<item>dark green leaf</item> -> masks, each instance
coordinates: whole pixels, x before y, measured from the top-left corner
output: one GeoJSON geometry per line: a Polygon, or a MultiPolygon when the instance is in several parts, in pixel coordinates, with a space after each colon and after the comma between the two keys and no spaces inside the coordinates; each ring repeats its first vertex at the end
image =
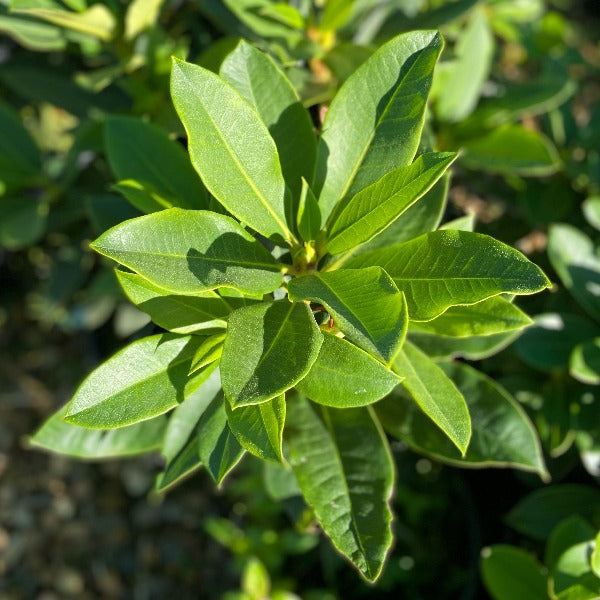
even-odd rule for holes
{"type": "Polygon", "coordinates": [[[2,216],[0,220],[0,245],[11,250],[15,250],[33,245],[44,235],[47,226],[48,206],[40,203],[34,198],[25,197],[20,195],[16,196],[4,197],[0,193],[0,211],[2,216]]]}

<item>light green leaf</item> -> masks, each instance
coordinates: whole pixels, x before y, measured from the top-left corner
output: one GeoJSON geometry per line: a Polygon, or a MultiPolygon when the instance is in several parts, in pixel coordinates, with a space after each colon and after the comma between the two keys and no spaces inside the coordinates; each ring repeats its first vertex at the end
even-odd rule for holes
{"type": "Polygon", "coordinates": [[[316,273],[291,279],[288,285],[289,297],[292,301],[310,300],[322,304],[333,318],[337,327],[350,339],[365,350],[377,356],[389,364],[401,346],[405,336],[408,322],[408,315],[404,297],[384,270],[378,267],[368,267],[363,269],[316,273]]]}
{"type": "Polygon", "coordinates": [[[232,218],[207,211],[189,211],[177,208],[167,210],[136,218],[120,224],[106,232],[90,245],[93,249],[135,271],[155,285],[166,290],[180,294],[193,294],[221,287],[231,287],[247,293],[268,293],[279,287],[281,280],[280,268],[268,251],[232,218]]]}
{"type": "Polygon", "coordinates": [[[582,206],[582,210],[585,217],[589,224],[593,226],[595,229],[600,230],[600,196],[590,196],[583,202],[582,206]]]}
{"type": "Polygon", "coordinates": [[[166,427],[166,418],[162,416],[116,430],[108,431],[92,430],[67,423],[63,419],[67,408],[66,404],[48,418],[42,426],[29,441],[34,447],[84,459],[102,459],[133,455],[153,451],[160,447],[166,427]]]}
{"type": "Polygon", "coordinates": [[[471,421],[467,404],[462,394],[439,366],[434,363],[430,358],[415,346],[407,341],[394,361],[394,370],[404,378],[402,384],[407,390],[421,409],[448,437],[460,451],[461,455],[465,456],[471,436],[471,421]]]}
{"type": "Polygon", "coordinates": [[[299,195],[302,177],[309,179],[313,174],[316,151],[316,140],[311,119],[290,82],[270,56],[264,53],[242,40],[237,47],[224,61],[220,70],[221,77],[237,90],[256,110],[261,120],[267,127],[276,145],[284,179],[296,199],[299,195]]]}
{"type": "Polygon", "coordinates": [[[551,263],[566,288],[585,311],[596,320],[600,321],[600,259],[597,254],[596,249],[591,239],[581,231],[570,225],[564,224],[552,225],[549,231],[548,242],[548,255],[551,263]]]}
{"type": "Polygon", "coordinates": [[[327,248],[329,253],[336,254],[343,252],[369,240],[392,224],[397,218],[428,191],[443,174],[456,157],[456,153],[427,153],[420,156],[410,165],[398,167],[385,175],[353,196],[333,221],[329,229],[327,248]]]}
{"type": "Polygon", "coordinates": [[[221,359],[222,384],[227,399],[233,408],[265,402],[280,395],[300,381],[307,373],[316,359],[323,340],[322,335],[308,306],[303,303],[291,303],[285,300],[274,302],[266,302],[236,310],[229,316],[228,329],[221,359]]]}
{"type": "Polygon", "coordinates": [[[440,227],[440,229],[446,229],[466,231],[474,231],[476,220],[476,214],[472,212],[463,216],[444,223],[440,227]]]}
{"type": "Polygon", "coordinates": [[[230,471],[238,464],[245,452],[233,434],[228,424],[224,398],[222,393],[218,393],[201,416],[197,426],[198,436],[198,453],[201,461],[215,482],[219,485],[230,471]]]}
{"type": "Polygon", "coordinates": [[[162,210],[179,205],[179,203],[158,194],[153,187],[149,184],[130,179],[125,179],[111,186],[112,190],[117,191],[128,200],[133,207],[146,214],[162,210]]]}
{"type": "Polygon", "coordinates": [[[195,351],[202,340],[196,337],[163,334],[148,337],[131,343],[92,371],[77,390],[69,404],[65,418],[69,423],[93,429],[112,429],[143,421],[164,413],[176,406],[192,393],[202,379],[202,372],[193,378],[188,378],[190,364],[195,351]]]}
{"type": "Polygon", "coordinates": [[[210,192],[233,215],[266,237],[276,237],[291,243],[294,239],[286,224],[285,185],[275,143],[271,137],[266,126],[255,111],[237,91],[213,73],[201,67],[175,60],[173,64],[171,83],[171,91],[175,107],[187,131],[189,148],[192,163],[210,192]]]}
{"type": "Polygon", "coordinates": [[[290,462],[305,500],[314,510],[318,521],[337,549],[351,561],[368,581],[377,581],[392,542],[390,501],[393,488],[394,469],[390,451],[384,435],[368,408],[331,409],[323,407],[319,409],[300,396],[288,400],[288,415],[285,432],[290,462]]]}
{"type": "Polygon", "coordinates": [[[324,31],[329,30],[336,30],[346,25],[351,18],[358,2],[349,2],[346,0],[327,0],[319,23],[319,28],[324,31]]]}
{"type": "Polygon", "coordinates": [[[321,218],[319,205],[313,193],[305,179],[303,177],[301,191],[298,205],[297,220],[297,226],[299,234],[304,241],[308,241],[315,240],[320,230],[321,218]]]}
{"type": "Polygon", "coordinates": [[[591,570],[591,557],[595,541],[591,539],[575,545],[564,552],[558,560],[552,572],[553,591],[557,596],[559,600],[596,600],[600,595],[600,578],[596,577],[591,570]]]}
{"type": "Polygon", "coordinates": [[[60,4],[52,2],[41,2],[34,0],[11,0],[11,11],[17,14],[32,16],[65,28],[92,36],[104,41],[108,41],[112,39],[115,26],[115,18],[106,6],[102,4],[95,4],[83,12],[71,12],[60,9],[60,4]]]}
{"type": "Polygon", "coordinates": [[[465,119],[474,109],[481,94],[482,89],[489,75],[494,51],[494,42],[492,33],[489,26],[487,17],[483,10],[477,10],[472,13],[470,20],[465,29],[461,32],[454,50],[455,58],[449,63],[443,63],[444,69],[440,71],[440,81],[436,81],[434,88],[437,92],[436,113],[441,120],[454,123],[465,119]]]}
{"type": "Polygon", "coordinates": [[[570,357],[569,370],[570,374],[576,379],[584,383],[591,385],[600,385],[600,338],[594,338],[575,347],[570,357]]]}
{"type": "Polygon", "coordinates": [[[260,600],[271,597],[271,581],[266,567],[257,558],[251,557],[246,563],[242,576],[241,589],[245,595],[243,599],[254,600],[260,600]]]}
{"type": "Polygon", "coordinates": [[[273,19],[289,27],[302,30],[305,26],[304,18],[297,8],[281,2],[274,2],[276,3],[264,5],[260,10],[260,14],[273,19]]]}
{"type": "MultiPolygon", "coordinates": [[[[105,126],[105,140],[108,159],[112,170],[119,180],[133,180],[139,182],[151,192],[155,192],[161,198],[169,202],[165,207],[160,201],[154,210],[161,210],[170,206],[178,206],[184,208],[209,208],[206,191],[194,170],[184,149],[176,142],[170,139],[161,128],[133,117],[112,115],[107,118],[105,126]]],[[[135,204],[137,208],[143,209],[135,204]]]]}
{"type": "Polygon", "coordinates": [[[365,61],[343,85],[332,102],[323,125],[323,134],[318,144],[316,173],[313,188],[319,200],[323,222],[327,219],[336,205],[346,197],[351,197],[363,188],[371,184],[396,167],[411,163],[418,148],[427,98],[436,61],[442,48],[442,39],[436,32],[416,32],[400,35],[384,45],[365,61]]]}
{"type": "Polygon", "coordinates": [[[220,359],[222,353],[224,340],[226,336],[225,332],[213,335],[204,340],[195,353],[190,369],[190,374],[192,374],[204,367],[220,359]]]}
{"type": "Polygon", "coordinates": [[[588,521],[577,515],[573,515],[562,520],[553,530],[547,542],[545,552],[545,563],[549,570],[552,571],[558,560],[565,551],[576,544],[587,541],[594,538],[596,534],[596,530],[588,521]]]}
{"type": "Polygon", "coordinates": [[[462,338],[466,337],[496,334],[521,329],[533,324],[533,320],[516,306],[501,296],[496,296],[469,306],[452,306],[439,316],[432,320],[423,322],[413,321],[409,324],[411,331],[462,338]]]}
{"type": "Polygon", "coordinates": [[[322,405],[340,408],[360,407],[371,404],[387,395],[402,379],[378,361],[349,342],[325,332],[323,342],[317,359],[308,373],[295,387],[312,400],[322,405]]]}
{"type": "Polygon", "coordinates": [[[595,575],[600,578],[600,531],[595,535],[594,542],[594,547],[591,555],[590,562],[592,570],[595,575]]]}
{"type": "Polygon", "coordinates": [[[139,275],[122,271],[116,270],[117,278],[128,298],[141,310],[147,313],[157,325],[169,331],[185,334],[195,332],[202,332],[203,330],[222,329],[226,327],[226,318],[236,305],[231,306],[229,301],[212,292],[204,292],[200,295],[190,296],[173,294],[152,284],[139,275]]]}
{"type": "Polygon", "coordinates": [[[286,410],[285,396],[283,394],[259,405],[244,406],[232,411],[228,403],[225,403],[229,427],[243,448],[262,459],[280,462],[283,460],[282,453],[282,437],[285,420],[286,410]]]}
{"type": "Polygon", "coordinates": [[[493,130],[480,137],[465,142],[462,146],[461,162],[470,168],[483,170],[487,172],[511,175],[517,174],[525,176],[542,176],[552,174],[558,170],[560,163],[557,152],[550,140],[540,133],[532,130],[528,130],[519,125],[507,124],[493,130]]]}
{"type": "Polygon", "coordinates": [[[289,465],[284,466],[283,464],[268,462],[263,463],[263,477],[265,490],[272,500],[279,501],[297,496],[301,496],[301,491],[299,487],[295,476],[289,465]]]}
{"type": "Polygon", "coordinates": [[[547,475],[540,445],[535,429],[524,410],[508,393],[491,379],[467,365],[455,363],[440,365],[444,372],[453,380],[464,397],[471,417],[472,429],[471,440],[464,458],[450,441],[416,406],[405,393],[400,393],[399,388],[389,397],[376,405],[377,414],[386,431],[403,441],[412,449],[446,463],[461,467],[510,467],[539,473],[545,479],[547,475]]]}
{"type": "Polygon", "coordinates": [[[522,549],[506,545],[495,545],[482,551],[481,569],[484,583],[493,600],[548,600],[546,575],[543,566],[530,554],[522,549]]]}
{"type": "Polygon", "coordinates": [[[158,18],[163,0],[132,0],[127,9],[125,17],[125,39],[132,40],[145,30],[155,25],[158,18]]]}
{"type": "Polygon", "coordinates": [[[59,27],[38,21],[37,19],[29,18],[25,16],[6,15],[0,6],[0,32],[10,37],[23,47],[29,50],[45,52],[61,50],[65,48],[67,41],[63,31],[59,27]]]}
{"type": "Polygon", "coordinates": [[[511,511],[506,518],[507,523],[520,533],[537,540],[544,540],[548,538],[554,528],[564,519],[572,515],[578,515],[589,520],[596,521],[600,512],[600,491],[594,487],[576,484],[558,484],[548,487],[539,489],[531,493],[521,500],[511,511]]]}
{"type": "Polygon", "coordinates": [[[402,244],[365,253],[351,259],[345,264],[345,268],[361,268],[373,265],[381,266],[392,278],[399,289],[405,293],[411,320],[430,320],[441,314],[450,306],[462,304],[472,304],[502,293],[529,294],[538,292],[551,285],[541,270],[518,251],[486,235],[463,231],[441,230],[426,234],[402,244]]]}

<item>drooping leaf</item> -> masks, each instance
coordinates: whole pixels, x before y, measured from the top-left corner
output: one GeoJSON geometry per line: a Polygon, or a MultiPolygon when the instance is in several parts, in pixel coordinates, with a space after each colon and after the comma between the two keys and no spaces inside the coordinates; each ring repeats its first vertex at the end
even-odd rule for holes
{"type": "Polygon", "coordinates": [[[360,407],[371,404],[384,397],[403,379],[386,368],[383,364],[349,342],[325,332],[319,355],[308,373],[296,386],[298,390],[312,400],[322,405],[340,408],[360,407]]]}
{"type": "Polygon", "coordinates": [[[569,365],[569,373],[576,379],[584,383],[591,385],[600,385],[600,338],[595,338],[576,346],[571,355],[569,365]]]}
{"type": "Polygon", "coordinates": [[[135,271],[155,285],[166,290],[180,294],[193,294],[221,287],[231,287],[250,294],[271,292],[279,286],[281,281],[280,268],[266,249],[230,217],[207,211],[189,211],[177,208],[167,210],[129,220],[109,230],[91,244],[93,249],[135,271]]]}
{"type": "Polygon", "coordinates": [[[424,413],[437,425],[459,450],[462,456],[465,456],[471,437],[471,421],[467,404],[462,394],[439,366],[434,363],[430,358],[415,346],[407,341],[394,361],[394,370],[404,378],[402,384],[424,413]]]}
{"type": "Polygon", "coordinates": [[[337,327],[350,339],[365,350],[377,356],[389,364],[399,349],[404,339],[408,322],[408,315],[404,297],[384,270],[378,267],[368,267],[364,269],[334,271],[310,274],[302,277],[293,278],[288,284],[289,298],[293,301],[310,300],[322,304],[333,318],[337,327]]]}
{"type": "Polygon", "coordinates": [[[312,177],[316,152],[316,140],[311,120],[307,110],[303,106],[297,93],[285,75],[269,56],[242,40],[235,49],[221,64],[220,76],[231,85],[255,108],[276,144],[284,179],[296,199],[300,193],[302,176],[307,179],[312,177]]]}
{"type": "Polygon", "coordinates": [[[150,186],[149,190],[168,202],[166,206],[158,202],[155,211],[174,206],[200,209],[209,207],[206,191],[194,170],[183,147],[169,138],[161,128],[133,117],[113,115],[107,118],[105,126],[105,139],[107,155],[112,171],[119,180],[133,180],[150,186]]]}
{"type": "Polygon", "coordinates": [[[563,284],[575,299],[593,318],[600,321],[600,259],[597,254],[596,249],[591,239],[582,232],[571,225],[559,224],[551,227],[549,231],[548,242],[548,255],[552,265],[558,274],[563,284]]]}
{"type": "Polygon", "coordinates": [[[117,278],[128,298],[141,310],[147,313],[157,325],[169,331],[185,334],[207,330],[226,328],[226,318],[236,305],[232,306],[229,301],[210,291],[193,296],[173,294],[152,284],[139,275],[122,271],[116,270],[117,278]]]}
{"type": "Polygon", "coordinates": [[[68,406],[65,418],[69,423],[93,429],[112,429],[143,421],[164,413],[176,406],[192,393],[201,380],[201,373],[194,378],[188,378],[190,363],[201,338],[168,334],[160,334],[141,339],[130,344],[92,371],[77,390],[68,406]]]}
{"type": "Polygon", "coordinates": [[[323,127],[323,134],[318,144],[316,173],[313,188],[318,198],[324,223],[336,205],[344,198],[352,196],[396,167],[411,163],[417,150],[423,123],[424,112],[434,67],[442,47],[441,37],[436,32],[415,32],[398,36],[381,47],[348,78],[335,97],[328,111],[323,127]]]}
{"type": "Polygon", "coordinates": [[[316,359],[324,339],[308,306],[303,303],[290,303],[286,299],[274,302],[266,302],[236,310],[229,317],[227,334],[221,359],[222,383],[226,398],[234,409],[267,401],[280,395],[293,386],[305,376],[316,359]]]}
{"type": "Polygon", "coordinates": [[[533,320],[512,303],[500,296],[495,296],[472,305],[464,306],[452,306],[439,316],[432,320],[423,322],[413,321],[410,325],[412,331],[462,338],[466,337],[496,334],[521,329],[533,324],[533,320]]]}
{"type": "Polygon", "coordinates": [[[227,402],[225,403],[229,427],[243,448],[262,459],[280,462],[283,460],[282,453],[282,435],[285,422],[286,408],[285,396],[283,394],[268,401],[257,405],[245,406],[232,410],[227,402]]]}
{"type": "Polygon", "coordinates": [[[495,545],[485,549],[482,554],[481,569],[484,583],[493,600],[548,600],[546,575],[543,566],[530,554],[522,549],[506,545],[495,545]]]}
{"type": "Polygon", "coordinates": [[[189,151],[192,163],[210,192],[233,215],[266,237],[275,237],[290,242],[294,239],[286,222],[285,197],[285,185],[275,144],[266,126],[255,111],[237,91],[213,73],[198,66],[175,60],[173,64],[171,83],[173,102],[188,134],[189,151]]]}
{"type": "Polygon", "coordinates": [[[314,240],[320,231],[321,221],[320,209],[317,201],[313,193],[305,179],[303,177],[299,203],[298,202],[297,224],[298,232],[304,241],[309,241],[314,240]]]}
{"type": "Polygon", "coordinates": [[[289,400],[285,434],[289,449],[289,460],[305,500],[314,510],[318,521],[337,549],[351,561],[368,581],[375,581],[379,576],[392,540],[390,524],[392,516],[389,505],[393,483],[393,465],[389,448],[379,425],[368,408],[334,409],[322,407],[318,409],[300,396],[289,400]]]}
{"type": "Polygon", "coordinates": [[[443,370],[455,383],[465,398],[471,419],[472,431],[471,440],[464,458],[446,436],[418,409],[410,398],[398,388],[390,397],[377,404],[376,409],[379,418],[386,431],[403,441],[414,450],[450,464],[461,467],[510,467],[539,473],[543,478],[547,477],[539,441],[535,430],[525,411],[508,393],[491,379],[467,365],[456,363],[440,364],[443,370]]]}
{"type": "Polygon", "coordinates": [[[405,293],[411,320],[430,320],[441,314],[450,306],[462,304],[472,304],[503,293],[530,294],[540,291],[549,286],[549,281],[540,269],[516,250],[486,235],[470,232],[446,230],[442,230],[426,234],[405,243],[365,253],[350,259],[343,267],[352,269],[375,265],[382,267],[392,278],[399,289],[405,293]]]}
{"type": "Polygon", "coordinates": [[[329,253],[334,254],[341,253],[369,240],[389,226],[432,187],[456,157],[456,153],[427,153],[418,157],[412,164],[399,167],[388,173],[372,184],[364,188],[351,198],[333,221],[329,229],[327,247],[329,253]]]}
{"type": "Polygon", "coordinates": [[[63,420],[67,406],[65,405],[48,418],[37,432],[28,441],[35,447],[83,459],[102,459],[133,455],[153,451],[160,447],[167,423],[166,418],[162,416],[115,430],[109,431],[93,430],[67,423],[63,420]]]}
{"type": "Polygon", "coordinates": [[[557,152],[550,140],[540,133],[526,129],[519,125],[507,124],[493,130],[481,136],[463,143],[462,148],[461,162],[470,168],[483,170],[491,173],[510,174],[519,174],[525,176],[542,176],[554,173],[559,168],[559,160],[557,152]]]}

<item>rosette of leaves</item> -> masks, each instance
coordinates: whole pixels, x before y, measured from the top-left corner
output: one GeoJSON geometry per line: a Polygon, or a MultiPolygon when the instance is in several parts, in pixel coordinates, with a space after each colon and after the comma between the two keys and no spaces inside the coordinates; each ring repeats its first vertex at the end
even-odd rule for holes
{"type": "MultiPolygon", "coordinates": [[[[510,300],[514,295],[538,292],[549,284],[541,270],[517,251],[487,236],[459,229],[461,222],[436,231],[445,200],[446,172],[456,154],[419,150],[429,88],[443,41],[435,31],[400,35],[384,45],[346,81],[329,108],[319,136],[291,84],[271,58],[243,42],[225,59],[219,75],[177,59],[172,70],[172,100],[186,130],[191,161],[206,187],[205,210],[173,207],[128,220],[105,232],[91,247],[122,265],[117,275],[130,300],[167,331],[134,341],[91,373],[68,403],[32,439],[40,446],[89,458],[160,449],[167,461],[156,487],[163,490],[203,465],[219,485],[247,452],[273,465],[271,487],[280,498],[300,493],[333,543],[369,581],[377,580],[392,542],[390,500],[394,486],[394,468],[385,430],[415,449],[453,464],[511,466],[545,473],[537,438],[522,409],[495,383],[468,366],[436,363],[424,349],[425,339],[463,341],[510,334],[531,322],[510,300]]],[[[144,191],[143,181],[132,186],[144,191]]]]}

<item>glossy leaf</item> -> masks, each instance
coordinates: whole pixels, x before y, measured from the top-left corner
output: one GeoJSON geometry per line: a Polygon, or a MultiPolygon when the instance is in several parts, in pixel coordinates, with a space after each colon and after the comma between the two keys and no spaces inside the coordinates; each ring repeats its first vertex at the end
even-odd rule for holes
{"type": "Polygon", "coordinates": [[[282,451],[282,435],[285,422],[286,408],[285,396],[281,395],[261,404],[241,407],[235,410],[230,409],[229,403],[225,403],[229,427],[243,448],[262,459],[280,462],[283,460],[282,451]]]}
{"type": "Polygon", "coordinates": [[[323,222],[328,218],[337,203],[376,181],[394,168],[412,163],[418,147],[433,70],[442,47],[441,37],[436,32],[417,32],[400,35],[382,46],[351,75],[337,93],[328,111],[323,127],[323,134],[318,144],[316,173],[313,188],[319,200],[323,222]]]}
{"type": "Polygon", "coordinates": [[[551,227],[549,231],[548,244],[548,255],[552,265],[558,274],[563,284],[583,309],[600,322],[600,259],[597,254],[595,246],[589,237],[571,225],[559,224],[551,227]]]}
{"type": "Polygon", "coordinates": [[[506,545],[495,545],[482,551],[481,569],[484,583],[493,600],[548,600],[546,577],[543,566],[530,554],[522,549],[506,545]]]}
{"type": "Polygon", "coordinates": [[[389,364],[397,353],[404,339],[408,322],[408,315],[404,298],[388,275],[379,266],[362,269],[316,273],[294,278],[288,284],[289,298],[293,301],[309,300],[322,304],[333,318],[337,327],[351,340],[365,350],[377,356],[389,364]]]}
{"type": "Polygon", "coordinates": [[[375,581],[379,576],[392,542],[390,500],[393,487],[393,463],[386,439],[370,411],[365,408],[343,409],[317,408],[301,396],[288,400],[288,416],[285,433],[289,449],[289,460],[305,500],[314,510],[318,521],[337,549],[351,561],[368,581],[375,581]]]}
{"type": "Polygon", "coordinates": [[[462,146],[463,153],[461,157],[462,163],[471,168],[499,174],[518,174],[526,176],[542,176],[554,173],[559,168],[559,158],[556,150],[550,141],[542,134],[532,130],[528,130],[519,125],[506,124],[480,137],[466,141],[462,146]]]}
{"type": "Polygon", "coordinates": [[[175,295],[154,285],[139,275],[122,271],[116,270],[117,278],[128,298],[141,310],[147,313],[157,325],[169,331],[183,334],[215,329],[222,329],[226,327],[226,318],[233,308],[228,301],[213,292],[204,292],[198,296],[175,295]]]}
{"type": "Polygon", "coordinates": [[[343,252],[369,240],[393,223],[396,219],[433,186],[456,157],[456,153],[428,153],[420,156],[410,165],[398,167],[385,175],[377,181],[363,189],[351,198],[333,221],[329,229],[327,248],[329,253],[336,254],[343,252]]]}
{"type": "Polygon", "coordinates": [[[113,115],[107,118],[105,126],[105,139],[107,155],[112,170],[118,180],[131,180],[150,185],[148,191],[155,192],[162,199],[168,201],[167,207],[158,202],[154,210],[161,210],[170,206],[178,206],[184,208],[209,208],[206,191],[194,170],[186,153],[182,146],[169,138],[161,128],[133,117],[113,115]]]}
{"type": "Polygon", "coordinates": [[[129,220],[109,230],[91,244],[93,249],[135,271],[155,285],[166,290],[180,294],[193,294],[221,287],[231,287],[247,293],[267,293],[277,288],[281,281],[280,268],[266,249],[230,217],[206,211],[188,211],[177,208],[167,210],[129,220]]]}
{"type": "Polygon", "coordinates": [[[115,430],[109,431],[92,430],[67,423],[63,420],[67,406],[65,405],[48,418],[41,427],[29,441],[34,447],[84,459],[102,459],[133,455],[153,451],[160,447],[166,426],[166,418],[162,416],[115,430]]]}
{"type": "Polygon", "coordinates": [[[466,337],[496,334],[521,329],[533,324],[533,320],[516,306],[501,296],[495,296],[472,305],[464,306],[452,306],[439,316],[432,320],[423,322],[413,321],[410,325],[412,331],[462,338],[466,337]]]}
{"type": "Polygon", "coordinates": [[[574,350],[570,357],[569,370],[570,374],[576,379],[584,383],[591,385],[600,385],[600,338],[595,338],[578,345],[574,350]]]}
{"type": "Polygon", "coordinates": [[[345,408],[365,406],[373,403],[387,395],[402,379],[379,362],[349,342],[330,334],[325,333],[323,342],[317,359],[308,373],[295,387],[312,400],[322,405],[340,408],[345,408]]]}
{"type": "Polygon", "coordinates": [[[255,111],[237,91],[213,73],[198,66],[175,60],[172,68],[171,89],[174,104],[188,134],[189,151],[192,163],[210,192],[230,213],[266,237],[274,236],[290,242],[293,238],[286,223],[285,196],[285,185],[275,144],[266,126],[255,111]]]}
{"type": "Polygon", "coordinates": [[[194,353],[202,339],[193,337],[162,334],[141,339],[130,344],[92,371],[80,386],[69,404],[65,418],[69,423],[93,429],[112,429],[143,421],[164,413],[178,405],[194,390],[200,378],[188,378],[189,367],[194,353]]]}
{"type": "Polygon", "coordinates": [[[584,518],[596,521],[600,512],[600,491],[593,487],[576,484],[558,484],[546,488],[542,488],[531,493],[525,497],[511,510],[506,519],[509,525],[521,533],[532,538],[539,540],[547,539],[554,528],[565,518],[572,515],[579,515],[584,518]]]}
{"type": "Polygon", "coordinates": [[[218,334],[207,337],[197,349],[193,358],[189,373],[192,374],[208,365],[212,364],[219,359],[222,353],[224,340],[227,335],[224,333],[218,333],[218,334]]]}
{"type": "Polygon", "coordinates": [[[467,365],[456,363],[441,364],[442,369],[454,382],[465,398],[471,419],[472,435],[466,454],[462,459],[460,453],[445,435],[417,407],[406,394],[396,390],[390,397],[385,399],[376,406],[377,415],[387,432],[401,440],[414,450],[446,463],[461,467],[510,467],[539,473],[545,479],[547,475],[537,434],[528,416],[518,403],[502,388],[491,379],[467,365]]]}
{"type": "Polygon", "coordinates": [[[311,120],[307,110],[303,106],[297,93],[289,81],[271,57],[242,40],[235,49],[224,61],[220,70],[221,77],[231,85],[255,108],[276,144],[284,179],[297,199],[300,192],[302,176],[307,179],[312,177],[316,152],[316,140],[311,120]]]}
{"type": "Polygon", "coordinates": [[[313,193],[305,179],[302,179],[302,186],[298,205],[297,220],[297,226],[299,234],[304,241],[310,241],[315,239],[320,230],[321,218],[319,205],[313,193]]]}
{"type": "Polygon", "coordinates": [[[404,378],[402,384],[424,413],[437,425],[459,450],[463,457],[466,453],[471,436],[471,421],[467,404],[462,394],[439,366],[434,363],[427,355],[409,342],[406,342],[394,362],[394,370],[404,378]]]}
{"type": "Polygon", "coordinates": [[[228,329],[221,359],[222,382],[225,395],[232,408],[262,403],[278,396],[296,384],[305,376],[316,359],[322,343],[323,337],[308,306],[303,303],[291,303],[285,300],[270,303],[266,302],[236,310],[229,316],[228,329]]]}
{"type": "Polygon", "coordinates": [[[343,267],[352,269],[375,265],[382,267],[392,278],[399,289],[405,293],[411,320],[430,320],[441,314],[450,306],[462,304],[472,304],[502,293],[527,294],[538,292],[549,286],[549,281],[540,269],[516,250],[486,235],[463,231],[442,230],[424,235],[402,244],[362,254],[349,260],[343,267]]]}

